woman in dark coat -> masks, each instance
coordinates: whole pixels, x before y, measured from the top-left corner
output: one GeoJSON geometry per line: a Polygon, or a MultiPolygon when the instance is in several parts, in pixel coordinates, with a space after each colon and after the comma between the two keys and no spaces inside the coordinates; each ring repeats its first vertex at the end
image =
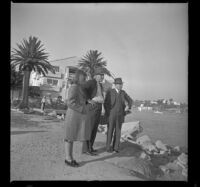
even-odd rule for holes
{"type": "Polygon", "coordinates": [[[85,141],[90,139],[91,131],[90,122],[90,118],[87,117],[86,114],[95,108],[95,105],[89,104],[86,99],[86,96],[81,87],[81,83],[82,84],[85,82],[86,76],[85,72],[81,71],[82,70],[77,70],[74,80],[70,88],[69,87],[68,98],[67,102],[68,108],[66,113],[65,124],[65,151],[66,155],[65,162],[67,165],[75,167],[79,166],[79,164],[74,160],[73,155],[73,142],[76,141],[85,141]]]}

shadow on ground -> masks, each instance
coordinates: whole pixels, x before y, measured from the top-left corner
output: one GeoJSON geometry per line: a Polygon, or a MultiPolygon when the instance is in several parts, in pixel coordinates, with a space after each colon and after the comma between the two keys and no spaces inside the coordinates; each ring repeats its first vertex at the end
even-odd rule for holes
{"type": "Polygon", "coordinates": [[[46,131],[11,131],[11,135],[17,135],[29,133],[33,133],[44,132],[48,132],[46,131]]]}
{"type": "MultiPolygon", "coordinates": [[[[142,150],[141,146],[127,142],[124,142],[120,144],[120,148],[119,153],[109,153],[112,155],[108,155],[100,158],[95,159],[95,156],[93,160],[87,161],[83,161],[80,163],[81,165],[82,166],[89,163],[93,162],[102,161],[106,161],[104,160],[115,158],[112,160],[116,160],[116,159],[120,161],[121,159],[123,162],[123,158],[126,157],[130,157],[130,160],[136,158],[134,159],[139,160],[149,167],[151,171],[148,173],[151,173],[151,177],[150,175],[148,176],[142,174],[134,170],[131,170],[131,164],[133,164],[134,163],[130,163],[130,167],[126,168],[130,170],[130,174],[131,174],[134,176],[141,178],[145,180],[156,180],[154,179],[158,176],[162,176],[163,174],[162,170],[158,167],[161,164],[164,164],[160,162],[160,164],[155,166],[150,162],[152,161],[145,161],[141,159],[139,159],[140,153],[141,155],[142,150]]],[[[97,153],[100,154],[107,151],[106,150],[105,143],[101,142],[95,142],[95,146],[100,147],[102,148],[99,148],[97,153]]]]}
{"type": "Polygon", "coordinates": [[[12,112],[11,115],[11,127],[23,128],[30,127],[39,127],[39,122],[31,121],[29,121],[29,117],[25,115],[21,114],[19,114],[12,112]]]}

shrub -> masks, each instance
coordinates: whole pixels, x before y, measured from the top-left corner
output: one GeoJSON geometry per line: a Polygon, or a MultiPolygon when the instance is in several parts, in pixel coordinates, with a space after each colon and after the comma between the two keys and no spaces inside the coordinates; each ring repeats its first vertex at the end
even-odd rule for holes
{"type": "Polygon", "coordinates": [[[12,107],[15,107],[22,101],[18,99],[14,100],[13,100],[11,104],[12,107]]]}
{"type": "Polygon", "coordinates": [[[40,88],[39,86],[29,86],[29,96],[32,96],[30,97],[35,98],[40,97],[41,93],[40,88]]]}
{"type": "Polygon", "coordinates": [[[67,105],[64,103],[52,102],[52,105],[51,105],[53,109],[62,110],[67,110],[67,105]]]}
{"type": "MultiPolygon", "coordinates": [[[[62,110],[67,110],[67,104],[63,103],[60,103],[56,101],[52,101],[50,105],[48,102],[46,102],[45,107],[47,109],[62,110]]],[[[30,96],[29,101],[29,107],[32,108],[41,108],[41,98],[37,97],[39,98],[31,98],[30,96]]],[[[12,107],[16,107],[21,101],[22,100],[13,100],[13,101],[11,105],[12,107]]]]}

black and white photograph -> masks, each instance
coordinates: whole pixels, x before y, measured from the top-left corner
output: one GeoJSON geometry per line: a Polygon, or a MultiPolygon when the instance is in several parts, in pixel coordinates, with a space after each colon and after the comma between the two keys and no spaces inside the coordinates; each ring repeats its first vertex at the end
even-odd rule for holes
{"type": "Polygon", "coordinates": [[[188,60],[189,52],[188,3],[18,3],[10,2],[10,29],[10,105],[10,181],[151,181],[188,181],[188,60]]]}

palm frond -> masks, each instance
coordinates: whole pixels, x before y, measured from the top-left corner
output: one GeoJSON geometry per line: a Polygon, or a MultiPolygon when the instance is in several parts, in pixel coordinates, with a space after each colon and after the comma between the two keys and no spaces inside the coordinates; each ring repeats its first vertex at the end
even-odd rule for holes
{"type": "Polygon", "coordinates": [[[105,74],[109,75],[107,76],[112,76],[109,71],[109,70],[106,69],[107,63],[107,61],[103,60],[103,57],[101,57],[102,53],[97,50],[89,50],[79,61],[79,62],[78,66],[83,70],[88,73],[92,76],[94,73],[96,68],[99,67],[104,68],[105,70],[105,74]]]}
{"type": "Polygon", "coordinates": [[[19,45],[17,42],[17,48],[13,48],[13,49],[11,52],[11,63],[14,64],[16,65],[14,66],[19,66],[19,70],[22,71],[26,68],[28,68],[31,70],[36,70],[35,66],[40,65],[39,72],[43,74],[48,72],[46,71],[50,71],[54,73],[55,71],[53,67],[48,60],[48,58],[49,54],[45,52],[44,45],[40,43],[42,42],[36,37],[31,36],[27,39],[29,40],[23,39],[22,41],[19,45]]]}

